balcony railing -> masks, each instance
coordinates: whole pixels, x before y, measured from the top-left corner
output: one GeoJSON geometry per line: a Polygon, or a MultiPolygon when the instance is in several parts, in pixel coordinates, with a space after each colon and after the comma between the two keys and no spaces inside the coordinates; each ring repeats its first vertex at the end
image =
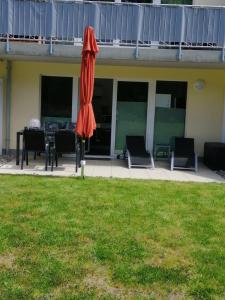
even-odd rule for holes
{"type": "Polygon", "coordinates": [[[27,41],[37,43],[49,43],[51,52],[55,44],[76,44],[82,42],[84,28],[89,24],[94,27],[97,40],[99,44],[113,46],[150,47],[187,49],[221,49],[224,54],[225,44],[225,8],[219,7],[202,7],[170,5],[157,5],[122,3],[69,1],[46,0],[0,0],[0,40],[7,42],[7,52],[9,48],[10,41],[27,41]]]}

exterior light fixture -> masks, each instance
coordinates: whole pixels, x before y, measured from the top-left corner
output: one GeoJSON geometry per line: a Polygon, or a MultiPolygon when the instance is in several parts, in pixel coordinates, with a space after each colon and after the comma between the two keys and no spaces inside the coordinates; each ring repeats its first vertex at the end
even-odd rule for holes
{"type": "Polygon", "coordinates": [[[194,88],[199,91],[203,90],[204,89],[206,84],[204,80],[201,79],[197,79],[199,80],[196,80],[194,84],[194,88]]]}

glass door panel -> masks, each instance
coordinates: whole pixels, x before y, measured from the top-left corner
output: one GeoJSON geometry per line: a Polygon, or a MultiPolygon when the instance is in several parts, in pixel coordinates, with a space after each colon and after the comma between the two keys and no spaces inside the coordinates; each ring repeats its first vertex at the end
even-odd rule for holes
{"type": "Polygon", "coordinates": [[[125,146],[125,141],[126,135],[137,135],[146,136],[146,129],[147,111],[148,89],[148,83],[142,82],[134,82],[118,81],[117,104],[117,109],[116,136],[116,140],[115,147],[117,151],[122,151],[125,146]]]}
{"type": "Polygon", "coordinates": [[[157,81],[156,90],[156,100],[155,115],[154,138],[154,145],[172,145],[174,137],[183,137],[185,132],[186,103],[187,93],[187,82],[179,82],[161,81],[157,81]]]}
{"type": "Polygon", "coordinates": [[[89,155],[101,155],[106,156],[110,155],[111,135],[111,131],[112,109],[112,103],[113,83],[113,79],[102,79],[96,78],[94,85],[93,104],[93,108],[95,116],[96,124],[96,129],[93,135],[90,139],[89,150],[87,153],[89,155]]]}

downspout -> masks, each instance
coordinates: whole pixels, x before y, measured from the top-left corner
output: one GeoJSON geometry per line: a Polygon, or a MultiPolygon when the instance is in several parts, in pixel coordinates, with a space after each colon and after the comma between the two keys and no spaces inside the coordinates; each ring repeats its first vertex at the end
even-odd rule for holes
{"type": "Polygon", "coordinates": [[[10,134],[11,116],[11,86],[12,74],[11,69],[12,71],[12,65],[11,61],[8,61],[7,59],[6,64],[6,103],[6,155],[9,155],[10,149],[10,134]]]}

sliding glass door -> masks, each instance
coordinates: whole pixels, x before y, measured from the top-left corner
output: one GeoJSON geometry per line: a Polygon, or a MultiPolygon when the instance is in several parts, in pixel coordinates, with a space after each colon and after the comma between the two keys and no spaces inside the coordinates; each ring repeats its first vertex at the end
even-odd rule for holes
{"type": "Polygon", "coordinates": [[[116,126],[115,150],[118,152],[122,152],[125,146],[125,141],[126,135],[138,135],[146,137],[147,110],[148,98],[148,82],[138,82],[122,81],[118,81],[117,98],[116,126]]]}
{"type": "Polygon", "coordinates": [[[185,133],[186,102],[187,98],[187,82],[163,81],[157,81],[156,88],[156,95],[155,114],[154,137],[154,145],[172,145],[174,137],[183,137],[185,133]]]}
{"type": "Polygon", "coordinates": [[[89,155],[106,156],[110,156],[111,138],[111,134],[112,112],[112,105],[113,83],[113,79],[105,79],[95,78],[93,100],[93,108],[95,116],[96,124],[96,129],[93,135],[90,139],[89,144],[89,148],[87,154],[89,155]]]}

